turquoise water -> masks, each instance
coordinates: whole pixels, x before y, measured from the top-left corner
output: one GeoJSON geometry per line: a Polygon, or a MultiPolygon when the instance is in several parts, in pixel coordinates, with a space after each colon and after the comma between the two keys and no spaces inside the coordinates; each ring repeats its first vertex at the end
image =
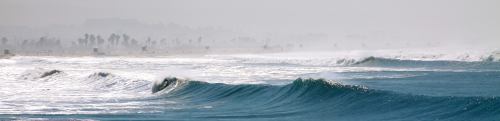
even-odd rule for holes
{"type": "MultiPolygon", "coordinates": [[[[327,68],[362,68],[361,70],[349,71],[325,70],[294,74],[295,79],[279,78],[269,78],[263,79],[266,83],[255,84],[247,83],[228,83],[206,82],[203,78],[195,79],[179,80],[174,82],[161,91],[151,94],[153,80],[135,80],[126,83],[126,86],[119,88],[113,87],[121,82],[106,83],[98,88],[90,90],[96,92],[98,99],[101,93],[97,93],[96,89],[113,88],[113,90],[100,90],[113,97],[114,92],[138,94],[131,97],[106,98],[101,100],[92,100],[86,98],[78,97],[79,101],[66,101],[45,102],[41,104],[68,105],[68,106],[44,108],[34,113],[27,109],[11,113],[6,112],[5,107],[0,115],[1,120],[19,119],[24,120],[134,120],[252,120],[334,120],[346,121],[357,120],[378,120],[382,121],[391,120],[437,120],[456,121],[485,120],[483,121],[500,120],[500,75],[500,63],[492,61],[431,61],[405,60],[378,58],[370,58],[355,63],[327,68]],[[78,111],[71,113],[63,113],[71,111],[69,107],[76,105],[78,111]],[[126,106],[122,108],[115,107],[126,106]]],[[[280,67],[308,68],[312,66],[284,63],[244,63],[243,66],[267,68],[280,67]]],[[[108,77],[118,78],[117,74],[111,73],[97,73],[83,77],[94,87],[102,83],[93,84],[99,81],[106,81],[108,77]]],[[[12,105],[23,103],[31,103],[16,99],[1,102],[12,105]]],[[[47,78],[64,78],[59,74],[47,75],[47,78]]],[[[75,89],[79,94],[87,91],[79,91],[75,89]]],[[[70,73],[63,70],[60,73],[70,73]]]]}

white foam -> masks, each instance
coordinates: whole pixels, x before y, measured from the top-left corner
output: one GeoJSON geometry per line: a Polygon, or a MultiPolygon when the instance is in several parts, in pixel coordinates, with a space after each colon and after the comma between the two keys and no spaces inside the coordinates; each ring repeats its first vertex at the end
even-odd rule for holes
{"type": "MultiPolygon", "coordinates": [[[[173,76],[214,83],[239,84],[254,84],[271,83],[267,80],[293,80],[306,74],[325,72],[360,72],[383,71],[442,71],[433,69],[419,68],[356,67],[344,66],[364,58],[372,56],[386,58],[429,61],[438,60],[473,61],[481,61],[486,56],[492,55],[490,51],[441,51],[437,50],[423,51],[378,50],[380,51],[349,51],[327,52],[306,52],[259,54],[210,55],[198,57],[65,57],[37,57],[21,56],[0,60],[0,114],[17,114],[21,113],[34,114],[40,113],[69,114],[79,113],[83,114],[108,113],[112,112],[129,111],[123,109],[130,109],[143,108],[145,102],[119,102],[123,100],[151,96],[151,87],[142,85],[149,85],[154,81],[166,76],[173,76]],[[61,70],[64,74],[43,78],[39,78],[41,73],[54,69],[61,70]],[[101,76],[91,75],[100,72],[110,73],[110,76],[101,76]],[[24,76],[31,78],[19,79],[24,76]]],[[[354,78],[401,78],[413,75],[392,75],[366,76],[362,75],[354,78]]],[[[139,110],[139,112],[158,111],[153,107],[149,110],[139,110]]],[[[173,102],[152,102],[147,103],[169,104],[173,102]]],[[[445,71],[468,71],[466,70],[441,70],[445,71]]]]}

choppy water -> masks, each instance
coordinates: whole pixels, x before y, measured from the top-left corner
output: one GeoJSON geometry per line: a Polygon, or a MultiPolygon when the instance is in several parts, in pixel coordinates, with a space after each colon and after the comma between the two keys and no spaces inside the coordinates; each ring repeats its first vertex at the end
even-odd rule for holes
{"type": "Polygon", "coordinates": [[[282,54],[211,55],[196,57],[65,57],[17,57],[0,60],[0,120],[178,120],[454,120],[500,120],[500,66],[496,54],[463,53],[459,54],[428,54],[400,53],[383,55],[368,53],[280,53],[282,54]],[[178,81],[159,92],[152,93],[153,84],[168,76],[187,79],[178,81]]]}

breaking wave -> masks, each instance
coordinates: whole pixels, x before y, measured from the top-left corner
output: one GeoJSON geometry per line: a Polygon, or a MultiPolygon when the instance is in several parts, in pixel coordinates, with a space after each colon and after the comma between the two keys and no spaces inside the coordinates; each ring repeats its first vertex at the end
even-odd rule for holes
{"type": "Polygon", "coordinates": [[[337,54],[339,53],[314,55],[306,54],[291,54],[286,56],[280,57],[282,56],[276,57],[272,54],[268,55],[237,55],[226,57],[228,56],[213,56],[211,57],[226,59],[230,60],[234,60],[240,63],[249,64],[255,64],[278,65],[287,64],[291,65],[306,66],[348,66],[357,65],[374,62],[375,61],[379,62],[382,61],[393,61],[411,63],[444,62],[474,63],[491,63],[500,62],[500,52],[489,52],[491,53],[470,54],[472,53],[452,54],[418,54],[408,55],[400,53],[394,53],[385,55],[355,54],[337,54]]]}
{"type": "MultiPolygon", "coordinates": [[[[292,83],[283,85],[251,84],[234,84],[210,83],[170,77],[157,81],[129,79],[108,72],[96,72],[86,76],[74,77],[60,70],[33,70],[20,77],[33,77],[32,81],[43,86],[43,82],[35,82],[38,80],[51,79],[46,82],[54,82],[57,77],[59,91],[53,91],[59,93],[51,96],[48,92],[39,94],[48,94],[50,101],[61,102],[56,105],[41,104],[48,108],[43,110],[43,114],[60,111],[67,112],[73,109],[80,109],[70,114],[50,115],[51,118],[66,117],[81,117],[100,120],[113,119],[112,116],[139,116],[139,120],[157,119],[166,120],[196,120],[221,119],[234,120],[238,119],[257,120],[308,120],[312,119],[317,120],[495,120],[500,118],[500,97],[470,96],[431,96],[400,93],[389,91],[370,89],[362,86],[348,85],[339,82],[320,79],[296,79],[292,83]],[[85,94],[63,93],[72,90],[85,90],[80,92],[85,94]],[[95,105],[105,106],[105,110],[99,107],[95,105]],[[101,116],[108,113],[111,117],[101,116]],[[62,108],[57,105],[64,105],[62,108]],[[140,112],[147,112],[145,115],[140,112]]],[[[27,117],[44,117],[44,115],[37,115],[36,110],[31,113],[27,111],[21,112],[31,114],[27,117]]],[[[379,59],[373,58],[360,64],[378,63],[379,59]]],[[[44,98],[33,97],[33,100],[39,100],[43,102],[44,98]]],[[[44,85],[48,88],[57,84],[55,83],[44,85]]]]}
{"type": "Polygon", "coordinates": [[[286,117],[296,120],[305,120],[309,119],[326,120],[362,120],[366,119],[373,120],[424,120],[428,119],[437,120],[494,120],[500,118],[500,98],[496,97],[477,97],[429,96],[406,94],[378,90],[368,89],[360,86],[346,85],[336,82],[328,81],[321,79],[300,79],[300,78],[287,85],[278,86],[274,85],[250,85],[246,84],[240,85],[214,84],[196,81],[188,81],[172,90],[162,95],[162,98],[173,100],[181,100],[187,105],[197,106],[202,105],[209,105],[211,112],[195,113],[186,117],[197,118],[234,119],[257,118],[265,118],[270,119],[274,118],[287,119],[286,117]],[[359,119],[359,115],[363,115],[363,119],[359,119]]]}

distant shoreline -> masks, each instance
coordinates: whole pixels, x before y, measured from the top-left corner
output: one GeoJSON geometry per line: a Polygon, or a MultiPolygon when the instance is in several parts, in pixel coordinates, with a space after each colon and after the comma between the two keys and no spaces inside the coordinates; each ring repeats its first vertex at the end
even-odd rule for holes
{"type": "MultiPolygon", "coordinates": [[[[38,52],[40,53],[26,52],[14,53],[14,55],[10,55],[10,57],[19,56],[27,56],[42,57],[46,56],[51,57],[159,57],[186,56],[190,57],[192,56],[217,55],[239,54],[262,54],[271,53],[290,52],[288,51],[264,50],[259,51],[255,50],[243,49],[238,50],[232,49],[221,49],[217,51],[206,51],[202,52],[198,51],[170,52],[131,52],[129,53],[125,52],[119,53],[121,52],[115,53],[106,53],[98,54],[90,52],[78,52],[56,53],[48,53],[38,52]]],[[[7,56],[5,55],[0,55],[0,59],[5,58],[2,56],[7,56]]]]}

